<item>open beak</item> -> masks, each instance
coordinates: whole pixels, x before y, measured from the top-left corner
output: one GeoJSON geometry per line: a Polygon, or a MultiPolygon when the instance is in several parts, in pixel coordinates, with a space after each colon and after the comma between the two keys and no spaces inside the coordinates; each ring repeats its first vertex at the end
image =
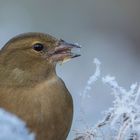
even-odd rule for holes
{"type": "Polygon", "coordinates": [[[58,44],[59,44],[54,50],[53,55],[52,53],[51,59],[56,62],[63,62],[63,63],[70,60],[70,59],[81,56],[82,55],[73,52],[73,50],[82,48],[80,46],[76,44],[68,43],[62,40],[60,40],[58,44]]]}

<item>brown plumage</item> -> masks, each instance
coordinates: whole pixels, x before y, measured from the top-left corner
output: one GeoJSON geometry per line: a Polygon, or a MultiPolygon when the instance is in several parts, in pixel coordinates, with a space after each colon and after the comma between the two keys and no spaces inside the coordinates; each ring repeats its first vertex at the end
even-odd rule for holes
{"type": "Polygon", "coordinates": [[[62,40],[59,40],[49,35],[41,33],[26,33],[15,37],[8,42],[2,49],[0,52],[0,107],[1,107],[10,112],[15,114],[26,122],[27,126],[33,132],[35,132],[37,140],[65,140],[69,132],[71,126],[73,114],[73,104],[71,96],[64,83],[57,75],[55,69],[57,62],[62,61],[73,58],[79,56],[71,52],[71,49],[79,46],[73,44],[69,44],[62,40]]]}

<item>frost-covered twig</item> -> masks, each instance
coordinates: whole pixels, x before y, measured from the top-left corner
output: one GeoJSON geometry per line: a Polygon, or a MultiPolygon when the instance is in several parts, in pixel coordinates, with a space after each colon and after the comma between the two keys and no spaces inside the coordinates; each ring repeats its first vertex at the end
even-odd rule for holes
{"type": "MultiPolygon", "coordinates": [[[[113,137],[115,138],[112,140],[128,140],[128,138],[132,140],[138,139],[140,139],[140,85],[137,83],[135,83],[130,86],[130,90],[127,91],[126,89],[120,86],[119,85],[115,78],[109,75],[108,75],[102,78],[102,83],[110,86],[112,91],[112,95],[114,96],[113,106],[108,109],[104,115],[105,115],[104,119],[92,127],[92,131],[89,131],[92,133],[87,133],[89,132],[85,130],[83,133],[79,133],[79,138],[83,138],[80,140],[91,140],[88,138],[84,136],[90,136],[94,135],[93,139],[95,139],[100,136],[100,129],[104,130],[103,131],[107,129],[105,128],[110,128],[113,133],[114,131],[113,137]],[[133,135],[133,139],[132,138],[133,135]],[[135,135],[135,139],[134,138],[135,135]]],[[[95,58],[96,70],[95,74],[90,77],[84,90],[84,95],[88,94],[88,93],[91,89],[92,84],[99,78],[100,78],[100,64],[101,64],[99,60],[95,58]]],[[[100,137],[101,140],[105,139],[104,135],[101,139],[100,137]]]]}
{"type": "MultiPolygon", "coordinates": [[[[140,94],[140,88],[139,88],[137,83],[131,85],[129,91],[127,91],[123,88],[119,86],[115,80],[115,78],[112,78],[108,76],[107,77],[103,79],[103,82],[107,83],[111,86],[113,91],[113,95],[115,96],[115,100],[113,101],[114,105],[113,108],[110,109],[113,110],[114,114],[114,116],[111,122],[111,126],[115,127],[115,126],[118,122],[122,124],[121,125],[118,129],[118,133],[117,140],[121,140],[125,139],[123,137],[127,134],[129,130],[132,131],[133,131],[134,128],[136,128],[137,121],[140,120],[140,106],[138,102],[138,101],[140,94]],[[127,116],[128,119],[124,121],[121,121],[123,115],[127,116]],[[111,79],[110,81],[107,79],[111,79]],[[116,83],[115,85],[114,87],[114,83],[116,83]],[[138,91],[137,89],[138,87],[138,91]]],[[[140,133],[138,130],[137,133],[140,133]]]]}
{"type": "Polygon", "coordinates": [[[129,127],[130,121],[130,119],[129,119],[125,120],[125,121],[121,127],[120,126],[119,130],[116,140],[124,140],[124,137],[122,136],[124,136],[126,132],[129,127]]]}
{"type": "Polygon", "coordinates": [[[94,74],[91,76],[90,77],[88,80],[86,85],[83,91],[82,96],[83,97],[87,97],[85,96],[89,97],[88,91],[89,92],[91,90],[91,86],[95,83],[100,76],[101,73],[100,68],[101,63],[96,57],[94,60],[94,64],[96,65],[96,69],[94,74]]]}
{"type": "Polygon", "coordinates": [[[75,134],[76,136],[74,140],[92,140],[97,137],[96,135],[96,131],[92,128],[86,128],[83,132],[76,130],[75,129],[75,134]]]}

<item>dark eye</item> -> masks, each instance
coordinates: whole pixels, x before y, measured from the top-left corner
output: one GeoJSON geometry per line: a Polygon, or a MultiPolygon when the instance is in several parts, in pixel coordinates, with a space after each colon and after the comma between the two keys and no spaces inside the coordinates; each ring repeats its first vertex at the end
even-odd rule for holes
{"type": "Polygon", "coordinates": [[[42,51],[44,47],[43,44],[39,43],[37,43],[33,45],[33,49],[37,51],[42,51]]]}

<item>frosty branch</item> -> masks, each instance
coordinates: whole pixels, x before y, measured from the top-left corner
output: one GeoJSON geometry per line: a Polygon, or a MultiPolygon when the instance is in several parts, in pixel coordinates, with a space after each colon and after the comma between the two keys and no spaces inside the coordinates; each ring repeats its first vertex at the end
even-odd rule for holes
{"type": "Polygon", "coordinates": [[[112,134],[108,134],[108,135],[112,135],[112,139],[115,140],[136,140],[140,139],[140,103],[139,105],[140,99],[140,85],[137,83],[135,83],[130,86],[130,90],[128,91],[124,88],[120,86],[119,85],[116,80],[115,77],[108,75],[104,77],[101,77],[100,62],[97,58],[93,60],[96,65],[96,70],[95,72],[89,79],[82,94],[82,98],[85,98],[86,96],[90,96],[88,92],[91,90],[91,86],[100,78],[102,79],[102,83],[110,86],[112,93],[114,97],[113,106],[108,109],[105,113],[104,115],[104,119],[88,130],[86,129],[82,132],[76,132],[76,136],[75,140],[93,140],[97,139],[102,140],[109,139],[107,137],[101,134],[101,128],[104,132],[107,128],[110,129],[112,134]]]}

